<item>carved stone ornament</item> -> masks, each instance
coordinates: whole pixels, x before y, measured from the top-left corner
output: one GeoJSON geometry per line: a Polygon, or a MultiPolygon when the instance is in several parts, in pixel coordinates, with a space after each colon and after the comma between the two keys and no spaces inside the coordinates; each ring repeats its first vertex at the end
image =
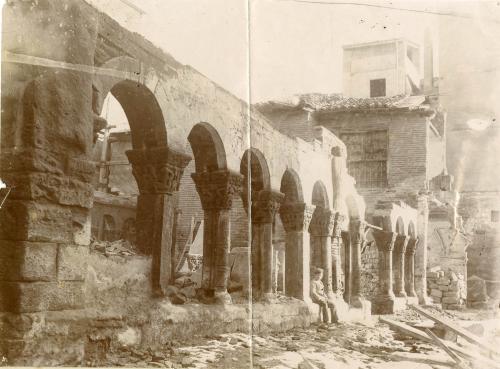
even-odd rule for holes
{"type": "Polygon", "coordinates": [[[409,242],[409,237],[404,235],[399,235],[399,233],[396,237],[394,244],[394,252],[400,254],[405,254],[407,248],[408,240],[409,242]]]}
{"type": "Polygon", "coordinates": [[[231,209],[232,206],[233,196],[241,194],[243,183],[243,176],[239,173],[233,172],[226,169],[200,173],[192,173],[192,177],[198,193],[204,210],[212,210],[231,209]]]}
{"type": "Polygon", "coordinates": [[[280,214],[282,222],[286,232],[295,231],[304,231],[308,230],[309,224],[312,218],[315,207],[304,203],[294,203],[290,204],[285,204],[281,206],[280,210],[280,214]]]}
{"type": "Polygon", "coordinates": [[[343,229],[342,228],[345,220],[345,216],[339,213],[336,213],[333,232],[333,237],[336,238],[340,238],[343,229]]]}
{"type": "Polygon", "coordinates": [[[130,150],[126,152],[127,157],[132,165],[132,172],[137,182],[139,190],[141,194],[170,194],[178,190],[180,182],[184,169],[192,158],[188,155],[175,151],[167,147],[158,147],[158,148],[135,150],[130,150]]]}
{"type": "Polygon", "coordinates": [[[256,194],[252,203],[252,223],[273,223],[275,215],[279,211],[280,206],[284,199],[284,194],[280,192],[267,190],[262,190],[256,194]]]}
{"type": "Polygon", "coordinates": [[[417,238],[411,238],[408,240],[406,252],[408,256],[409,255],[414,255],[419,242],[419,239],[417,238]]]}
{"type": "Polygon", "coordinates": [[[393,251],[397,233],[377,230],[374,230],[373,234],[378,250],[384,252],[389,252],[393,251]]]}
{"type": "Polygon", "coordinates": [[[317,207],[314,211],[310,224],[309,229],[311,235],[316,236],[327,236],[331,237],[333,235],[334,225],[336,217],[336,214],[332,211],[328,209],[317,207]]]}

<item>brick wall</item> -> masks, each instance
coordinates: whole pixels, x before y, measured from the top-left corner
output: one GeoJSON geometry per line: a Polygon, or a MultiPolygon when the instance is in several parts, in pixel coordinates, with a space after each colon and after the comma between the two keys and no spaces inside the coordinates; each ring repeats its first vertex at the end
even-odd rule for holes
{"type": "Polygon", "coordinates": [[[392,112],[388,114],[371,112],[373,113],[336,113],[319,117],[316,124],[325,126],[338,136],[347,132],[358,132],[378,130],[387,130],[388,138],[387,166],[388,188],[401,188],[417,190],[425,187],[427,177],[428,153],[428,124],[425,116],[417,113],[399,112],[392,112]]]}

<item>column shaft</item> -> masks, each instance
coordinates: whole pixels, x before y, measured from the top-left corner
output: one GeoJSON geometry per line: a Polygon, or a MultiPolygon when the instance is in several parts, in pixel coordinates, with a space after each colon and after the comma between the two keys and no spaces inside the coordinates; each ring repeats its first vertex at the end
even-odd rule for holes
{"type": "Polygon", "coordinates": [[[267,301],[271,301],[273,297],[273,263],[274,257],[273,234],[273,225],[276,214],[284,197],[282,193],[274,191],[262,190],[255,195],[256,199],[252,201],[252,225],[255,229],[256,241],[251,243],[253,248],[252,253],[256,255],[253,260],[252,268],[253,274],[257,274],[255,281],[256,294],[260,297],[267,301]]]}
{"type": "Polygon", "coordinates": [[[158,295],[164,295],[168,284],[173,282],[175,275],[175,250],[173,228],[175,213],[175,206],[172,195],[178,191],[180,182],[184,169],[191,159],[189,156],[172,150],[167,147],[159,147],[154,149],[130,150],[125,152],[132,166],[132,172],[137,182],[140,193],[138,198],[137,215],[138,239],[139,249],[146,254],[152,253],[152,266],[151,275],[153,292],[158,295]]]}
{"type": "Polygon", "coordinates": [[[233,197],[237,194],[241,194],[243,178],[239,173],[234,173],[225,169],[210,172],[194,173],[192,175],[203,207],[205,220],[203,246],[204,256],[202,274],[202,286],[207,296],[213,296],[216,303],[231,304],[231,298],[227,290],[227,286],[229,275],[230,223],[230,213],[233,197]]]}
{"type": "Polygon", "coordinates": [[[409,238],[404,235],[397,235],[396,237],[393,256],[394,258],[394,276],[395,280],[394,287],[394,292],[397,297],[407,297],[404,287],[405,279],[405,266],[404,268],[406,250],[409,238]]]}
{"type": "Polygon", "coordinates": [[[285,289],[286,295],[306,301],[310,301],[310,250],[309,239],[307,232],[314,208],[303,203],[297,203],[293,204],[286,204],[281,207],[280,212],[281,217],[286,233],[286,253],[285,251],[286,274],[285,289]]]}
{"type": "Polygon", "coordinates": [[[349,226],[351,249],[351,271],[352,273],[350,277],[351,281],[351,290],[350,288],[351,299],[350,303],[355,307],[362,307],[361,280],[361,251],[364,241],[364,235],[365,223],[358,219],[352,219],[351,217],[349,226]]]}
{"type": "Polygon", "coordinates": [[[344,217],[338,213],[337,213],[335,217],[331,246],[332,264],[332,286],[334,294],[338,297],[343,297],[345,287],[344,280],[344,273],[342,269],[342,263],[340,249],[342,243],[341,233],[342,235],[342,225],[344,217]]]}
{"type": "Polygon", "coordinates": [[[373,307],[374,313],[382,314],[393,313],[395,295],[394,294],[392,284],[393,284],[392,271],[392,252],[394,248],[394,244],[396,237],[396,233],[381,231],[374,231],[374,236],[379,253],[379,289],[375,301],[375,303],[373,307]]]}
{"type": "Polygon", "coordinates": [[[416,238],[410,238],[408,242],[407,249],[405,257],[405,272],[406,270],[405,286],[406,292],[408,296],[413,297],[417,296],[415,289],[415,272],[414,267],[415,253],[419,240],[416,238]]]}
{"type": "Polygon", "coordinates": [[[342,240],[344,247],[344,254],[345,258],[344,267],[344,290],[343,294],[344,300],[350,304],[351,296],[351,292],[352,282],[351,278],[352,272],[352,249],[351,245],[350,236],[348,232],[342,232],[342,240]]]}
{"type": "Polygon", "coordinates": [[[315,250],[312,254],[314,258],[311,264],[312,265],[323,269],[323,282],[326,293],[330,300],[333,300],[334,296],[333,290],[332,255],[331,238],[332,238],[335,219],[335,215],[332,211],[323,208],[317,207],[314,211],[311,222],[309,227],[311,243],[311,247],[315,250]]]}

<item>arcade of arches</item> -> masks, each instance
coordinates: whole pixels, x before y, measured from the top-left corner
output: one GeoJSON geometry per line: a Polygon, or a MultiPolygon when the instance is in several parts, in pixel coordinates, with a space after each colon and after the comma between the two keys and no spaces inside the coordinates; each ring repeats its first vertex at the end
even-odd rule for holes
{"type": "MultiPolygon", "coordinates": [[[[242,276],[250,276],[248,287],[257,302],[279,304],[278,294],[300,305],[309,323],[317,312],[309,297],[311,267],[322,267],[326,294],[339,311],[366,308],[370,297],[376,312],[392,312],[397,300],[415,296],[413,277],[413,257],[417,243],[415,215],[403,213],[392,223],[394,209],[381,217],[381,222],[372,226],[365,221],[363,201],[346,170],[345,145],[329,131],[319,129],[313,143],[281,134],[255,110],[248,118],[246,105],[188,66],[183,66],[139,36],[128,32],[81,0],[65,0],[45,6],[20,3],[5,8],[12,32],[5,35],[4,46],[11,52],[30,54],[49,61],[44,66],[5,61],[2,70],[2,139],[1,176],[13,189],[0,214],[0,310],[13,319],[24,315],[73,310],[80,312],[95,308],[95,301],[88,298],[89,270],[97,268],[88,263],[95,164],[89,159],[99,130],[106,124],[100,116],[104,97],[110,92],[119,101],[127,117],[131,133],[131,150],[126,152],[138,189],[135,230],[138,250],[150,260],[149,281],[150,303],[167,301],[176,276],[178,254],[174,234],[175,213],[183,191],[190,191],[188,197],[199,203],[203,215],[201,279],[198,294],[201,301],[221,309],[234,301],[227,288],[234,265],[231,261],[234,233],[233,212],[237,205],[248,226],[247,252],[239,253],[242,276]],[[380,285],[376,296],[363,296],[361,285],[362,252],[369,236],[377,243],[380,285]],[[71,32],[58,28],[41,31],[39,22],[32,21],[41,13],[61,21],[71,32]],[[37,40],[46,36],[34,51],[24,40],[37,40]],[[57,52],[65,44],[71,44],[72,53],[57,52]],[[67,11],[75,21],[66,25],[67,11]],[[91,27],[91,19],[98,19],[99,27],[91,27]]],[[[30,337],[33,327],[12,325],[2,343],[6,356],[22,356],[37,345],[15,348],[16,337],[30,337]]],[[[125,309],[123,301],[114,301],[117,307],[125,309]]],[[[144,308],[154,310],[149,303],[141,301],[144,308]]]]}

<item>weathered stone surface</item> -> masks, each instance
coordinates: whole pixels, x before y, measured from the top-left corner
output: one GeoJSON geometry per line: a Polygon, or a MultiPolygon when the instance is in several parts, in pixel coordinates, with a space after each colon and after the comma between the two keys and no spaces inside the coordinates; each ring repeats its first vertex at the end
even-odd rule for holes
{"type": "Polygon", "coordinates": [[[0,213],[0,239],[23,240],[45,242],[71,242],[72,238],[71,213],[70,209],[55,205],[38,202],[15,200],[5,202],[4,207],[0,213]]]}
{"type": "Polygon", "coordinates": [[[43,243],[1,240],[0,243],[0,280],[7,281],[53,281],[56,277],[56,266],[57,244],[53,243],[43,243]]]}
{"type": "Polygon", "coordinates": [[[91,184],[67,176],[50,173],[44,173],[36,172],[27,174],[14,172],[5,175],[5,179],[10,185],[15,187],[11,194],[11,199],[34,200],[39,201],[46,200],[63,205],[79,206],[91,209],[93,200],[93,188],[91,184]]]}
{"type": "Polygon", "coordinates": [[[84,281],[87,271],[87,259],[89,251],[88,246],[82,246],[66,245],[60,244],[58,248],[57,257],[57,279],[60,281],[84,281]]]}
{"type": "Polygon", "coordinates": [[[476,276],[473,276],[467,279],[467,298],[468,302],[483,302],[489,299],[488,298],[486,286],[486,282],[482,279],[476,276]]]}
{"type": "Polygon", "coordinates": [[[0,311],[7,311],[19,313],[73,309],[82,308],[84,304],[83,282],[0,282],[0,311]]]}

